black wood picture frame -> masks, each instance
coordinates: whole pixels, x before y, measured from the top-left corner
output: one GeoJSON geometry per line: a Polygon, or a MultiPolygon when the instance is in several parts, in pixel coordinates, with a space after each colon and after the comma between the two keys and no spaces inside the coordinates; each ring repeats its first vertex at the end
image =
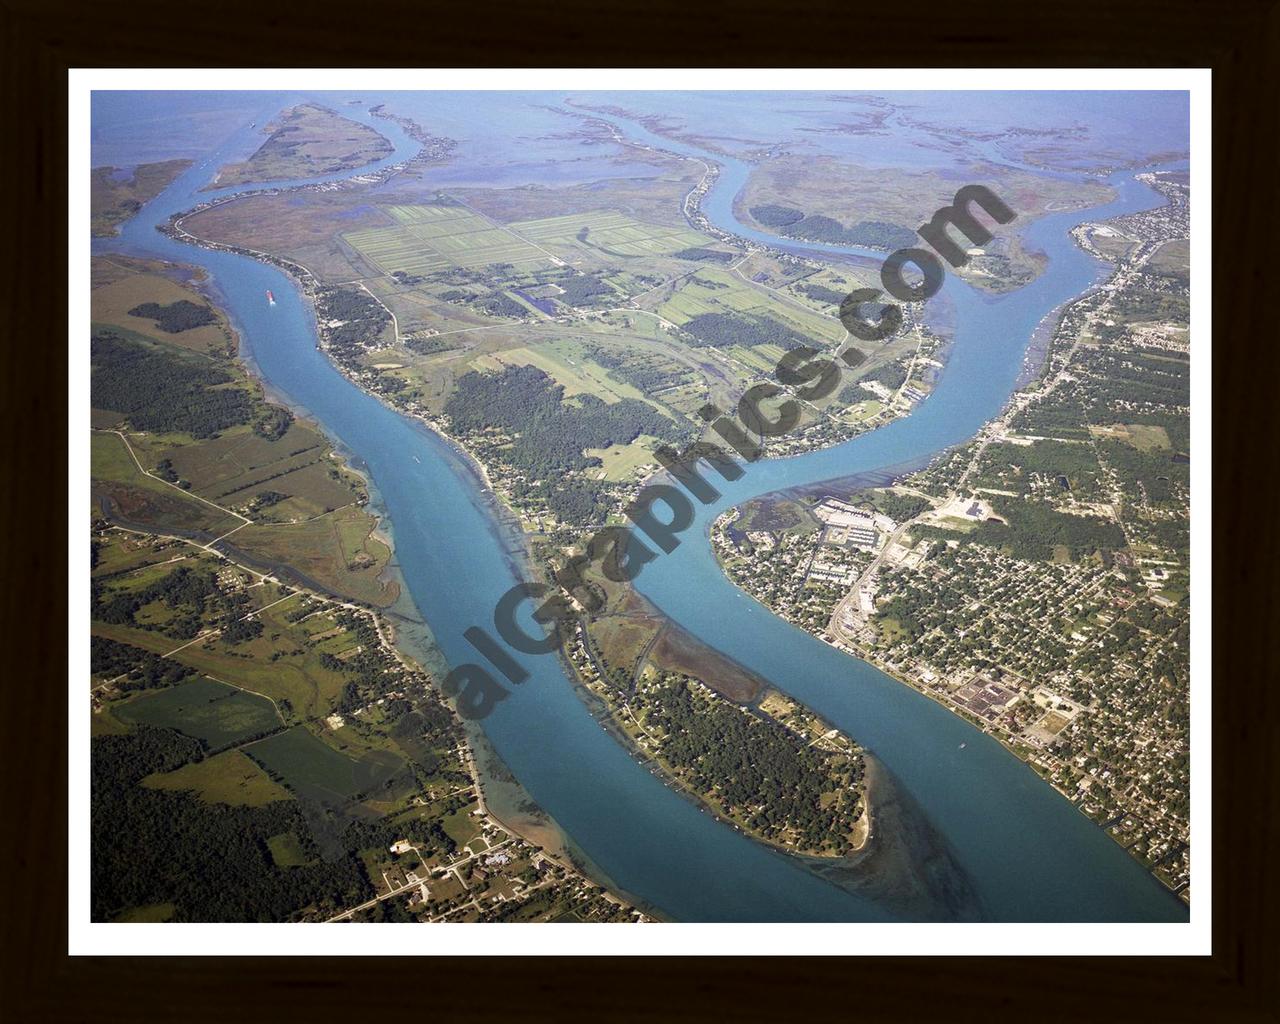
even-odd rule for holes
{"type": "MultiPolygon", "coordinates": [[[[239,0],[182,7],[153,0],[123,5],[7,0],[0,7],[4,132],[0,162],[8,272],[4,276],[3,424],[9,473],[5,484],[3,749],[9,797],[3,811],[5,952],[0,1014],[14,1021],[296,1019],[420,1014],[433,1019],[688,1020],[864,1019],[869,1020],[1277,1020],[1280,1016],[1275,849],[1278,840],[1275,555],[1276,430],[1268,417],[1274,378],[1270,244],[1276,232],[1276,132],[1280,125],[1280,9],[1276,2],[1171,0],[1122,6],[1108,0],[1026,5],[925,2],[864,10],[848,4],[742,2],[732,6],[661,3],[490,3],[481,8],[391,0],[361,8],[327,2],[272,8],[239,0]],[[67,659],[66,452],[67,70],[76,67],[449,67],[520,66],[1209,67],[1213,69],[1214,554],[1213,819],[1213,880],[1213,954],[1194,958],[795,958],[783,947],[759,949],[771,958],[644,959],[75,958],[67,956],[67,659]]],[[[1208,572],[1197,566],[1198,587],[1208,587],[1208,572]]]]}

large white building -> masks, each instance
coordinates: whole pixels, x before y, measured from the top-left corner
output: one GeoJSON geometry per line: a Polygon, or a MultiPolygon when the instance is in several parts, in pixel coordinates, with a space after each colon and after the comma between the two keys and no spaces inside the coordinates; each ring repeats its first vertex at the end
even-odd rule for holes
{"type": "Polygon", "coordinates": [[[825,540],[830,543],[853,546],[864,549],[874,548],[877,537],[877,529],[892,532],[896,525],[890,518],[865,509],[860,509],[834,498],[826,498],[814,508],[813,513],[826,527],[825,540]]]}

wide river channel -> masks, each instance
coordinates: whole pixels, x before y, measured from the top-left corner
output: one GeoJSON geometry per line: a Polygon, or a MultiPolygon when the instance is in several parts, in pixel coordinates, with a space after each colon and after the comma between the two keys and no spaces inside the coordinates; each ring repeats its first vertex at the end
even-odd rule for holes
{"type": "MultiPolygon", "coordinates": [[[[1024,232],[1027,244],[1048,254],[1048,268],[1033,284],[993,299],[950,277],[944,289],[955,330],[947,365],[932,396],[902,420],[821,452],[752,464],[715,505],[702,508],[678,550],[647,565],[636,585],[679,625],[803,702],[869,749],[879,764],[872,850],[858,866],[826,876],[749,840],[665,786],[600,727],[553,656],[516,656],[532,676],[482,722],[487,738],[530,795],[615,885],[665,916],[684,921],[858,921],[949,919],[1045,921],[1180,921],[1187,908],[1070,803],[993,740],[928,698],[776,617],[728,582],[715,561],[708,537],[709,523],[723,510],[755,495],[926,462],[933,453],[965,441],[1000,411],[1012,392],[1032,334],[1047,315],[1100,280],[1106,269],[1071,242],[1072,225],[1159,205],[1163,200],[1126,172],[1111,177],[1118,198],[1104,207],[1043,217],[1024,232]]],[[[479,660],[462,633],[473,624],[490,626],[496,600],[518,580],[520,542],[465,459],[449,443],[350,384],[317,348],[312,313],[285,273],[250,258],[174,242],[155,230],[174,213],[237,191],[201,192],[217,168],[251,149],[258,130],[245,123],[126,224],[120,237],[94,246],[204,267],[241,334],[247,353],[270,388],[311,415],[369,474],[413,602],[450,665],[479,660]]],[[[701,207],[715,224],[738,235],[781,245],[737,222],[732,206],[751,166],[652,134],[634,122],[611,118],[629,140],[721,164],[722,174],[701,207]]],[[[402,160],[418,148],[394,124],[348,107],[343,113],[371,124],[395,143],[397,153],[363,172],[402,160]]],[[[809,251],[877,257],[857,248],[805,246],[809,251]]],[[[275,98],[256,124],[298,98],[275,98]]]]}

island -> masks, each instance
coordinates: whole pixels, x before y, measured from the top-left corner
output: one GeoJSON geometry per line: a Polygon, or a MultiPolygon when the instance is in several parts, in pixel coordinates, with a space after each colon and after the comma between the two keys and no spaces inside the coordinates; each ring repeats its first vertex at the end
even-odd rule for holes
{"type": "Polygon", "coordinates": [[[271,134],[247,160],[222,167],[208,187],[214,189],[255,183],[311,177],[356,168],[390,155],[395,151],[393,145],[374,129],[314,103],[302,103],[284,112],[263,130],[271,134]]]}

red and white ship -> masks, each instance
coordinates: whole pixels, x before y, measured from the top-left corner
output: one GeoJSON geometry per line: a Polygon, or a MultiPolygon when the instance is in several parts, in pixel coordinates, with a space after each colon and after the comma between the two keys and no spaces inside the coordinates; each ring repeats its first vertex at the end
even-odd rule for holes
{"type": "Polygon", "coordinates": [[[267,290],[266,294],[269,304],[272,306],[276,305],[275,299],[273,294],[271,290],[267,290]]]}

